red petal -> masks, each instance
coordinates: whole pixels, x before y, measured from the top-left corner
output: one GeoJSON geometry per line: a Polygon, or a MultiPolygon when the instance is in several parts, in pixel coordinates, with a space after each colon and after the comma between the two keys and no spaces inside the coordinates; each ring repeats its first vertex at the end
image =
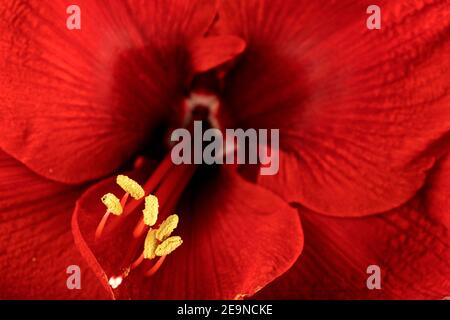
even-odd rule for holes
{"type": "Polygon", "coordinates": [[[438,164],[435,170],[431,176],[427,185],[427,209],[430,214],[435,220],[440,221],[450,230],[450,154],[447,154],[438,164]]]}
{"type": "Polygon", "coordinates": [[[222,32],[242,37],[247,43],[247,50],[227,80],[226,103],[237,122],[237,126],[263,128],[280,128],[282,149],[286,152],[281,160],[280,174],[272,177],[264,177],[263,183],[290,201],[296,201],[316,211],[333,215],[354,216],[386,211],[408,201],[423,183],[425,172],[440,153],[439,141],[450,128],[450,43],[448,33],[450,22],[450,8],[446,2],[413,1],[409,2],[383,1],[379,3],[382,10],[382,29],[373,31],[366,28],[367,1],[264,1],[250,0],[246,1],[224,1],[220,12],[222,32]]]}
{"type": "Polygon", "coordinates": [[[31,0],[24,3],[13,0],[2,1],[0,17],[0,98],[2,105],[0,112],[0,146],[43,176],[65,182],[78,182],[102,176],[110,172],[132,156],[145,142],[152,130],[175,107],[182,92],[182,87],[190,77],[188,43],[206,32],[216,13],[216,1],[202,0],[193,1],[175,0],[141,1],[135,0],[114,1],[98,0],[81,0],[76,3],[81,9],[81,30],[67,30],[65,23],[67,17],[66,8],[73,2],[60,0],[46,2],[31,0]]]}
{"type": "Polygon", "coordinates": [[[80,192],[80,188],[76,189],[52,182],[37,176],[21,164],[0,151],[0,206],[1,210],[0,221],[0,299],[83,299],[108,298],[108,296],[76,250],[70,230],[70,213],[80,192]],[[66,271],[69,265],[79,265],[81,270],[81,290],[68,290],[66,283],[69,276],[66,271]]]}
{"type": "MultiPolygon", "coordinates": [[[[143,265],[132,271],[115,293],[120,298],[181,299],[224,299],[241,298],[245,295],[251,295],[287,270],[294,262],[301,252],[303,241],[301,226],[296,211],[275,195],[259,187],[245,181],[236,174],[223,170],[218,177],[210,177],[201,176],[191,184],[178,210],[180,217],[180,224],[175,233],[183,238],[183,245],[168,257],[159,271],[151,278],[142,277],[146,270],[143,265]]],[[[92,239],[97,224],[101,218],[102,210],[99,199],[103,192],[114,190],[110,182],[105,181],[90,189],[80,198],[77,209],[74,214],[73,229],[84,256],[107,287],[107,277],[114,276],[128,247],[132,229],[140,213],[132,219],[131,223],[125,222],[117,233],[109,235],[96,244],[92,239]]]]}
{"type": "Polygon", "coordinates": [[[323,216],[303,209],[301,215],[305,236],[305,247],[301,257],[290,270],[260,293],[256,298],[301,299],[442,299],[450,294],[450,246],[449,229],[443,225],[442,221],[436,221],[413,203],[385,214],[361,218],[335,218],[323,216]],[[381,270],[381,290],[369,290],[365,282],[372,273],[367,274],[368,265],[378,265],[381,270]]]}
{"type": "Polygon", "coordinates": [[[232,36],[210,36],[199,38],[194,42],[193,42],[190,48],[193,67],[196,72],[205,72],[211,69],[229,61],[244,51],[245,47],[245,42],[240,38],[232,36]]]}

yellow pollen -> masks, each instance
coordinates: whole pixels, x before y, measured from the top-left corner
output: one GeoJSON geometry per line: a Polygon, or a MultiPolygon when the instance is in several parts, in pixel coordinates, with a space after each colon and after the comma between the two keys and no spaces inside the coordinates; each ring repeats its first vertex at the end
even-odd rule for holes
{"type": "Polygon", "coordinates": [[[118,175],[116,181],[119,186],[126,192],[130,194],[134,199],[138,200],[144,197],[145,193],[145,192],[141,186],[135,181],[128,177],[124,175],[118,175]]]}
{"type": "Polygon", "coordinates": [[[150,229],[146,237],[144,245],[144,250],[143,254],[145,259],[152,259],[156,257],[155,253],[156,247],[157,249],[158,243],[156,237],[156,230],[150,229]]]}
{"type": "Polygon", "coordinates": [[[178,215],[174,214],[170,216],[160,225],[159,229],[156,232],[156,237],[159,241],[163,241],[168,238],[177,226],[179,221],[179,219],[178,215]]]}
{"type": "Polygon", "coordinates": [[[155,251],[156,256],[165,256],[169,254],[179,247],[183,242],[180,236],[174,236],[167,239],[158,246],[155,251]]]}
{"type": "Polygon", "coordinates": [[[157,197],[153,195],[148,195],[145,199],[145,207],[143,210],[144,219],[144,223],[149,226],[153,226],[156,223],[158,215],[158,210],[159,206],[157,197]]]}
{"type": "Polygon", "coordinates": [[[103,203],[107,208],[107,210],[115,215],[121,215],[123,211],[120,201],[114,194],[110,193],[104,195],[101,199],[103,203]]]}

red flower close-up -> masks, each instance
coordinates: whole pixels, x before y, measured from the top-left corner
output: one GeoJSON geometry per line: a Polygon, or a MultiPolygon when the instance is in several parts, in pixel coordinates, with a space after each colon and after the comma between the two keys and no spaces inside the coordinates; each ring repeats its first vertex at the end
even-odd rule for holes
{"type": "Polygon", "coordinates": [[[0,299],[131,299],[144,300],[203,299],[444,299],[450,295],[450,1],[401,0],[372,2],[363,0],[317,1],[293,0],[0,0],[0,299]],[[235,148],[224,142],[231,132],[246,135],[235,148]],[[193,137],[190,144],[178,155],[188,163],[176,158],[182,137],[193,137]],[[205,155],[220,141],[212,162],[205,155]],[[71,288],[73,269],[80,274],[71,288]],[[269,164],[275,171],[265,175],[269,164]]]}

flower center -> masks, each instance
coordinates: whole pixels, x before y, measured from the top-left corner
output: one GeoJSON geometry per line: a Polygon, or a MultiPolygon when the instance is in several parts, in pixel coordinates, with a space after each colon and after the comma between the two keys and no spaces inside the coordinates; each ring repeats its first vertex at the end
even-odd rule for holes
{"type": "MultiPolygon", "coordinates": [[[[108,279],[110,286],[115,289],[121,285],[130,272],[146,265],[144,275],[148,277],[153,275],[159,270],[167,256],[182,244],[182,239],[178,236],[170,236],[178,225],[179,217],[171,213],[175,208],[182,193],[198,166],[185,164],[177,165],[173,163],[169,152],[143,186],[126,176],[119,175],[116,180],[117,184],[124,190],[124,194],[120,199],[110,192],[100,199],[106,207],[106,212],[96,228],[95,239],[99,241],[105,229],[112,232],[121,226],[126,217],[130,215],[140,214],[141,216],[132,233],[132,239],[122,264],[118,271],[108,279]]],[[[206,90],[196,89],[182,102],[182,126],[189,130],[193,129],[194,121],[201,120],[207,127],[220,128],[218,117],[220,101],[216,95],[206,90]]]]}

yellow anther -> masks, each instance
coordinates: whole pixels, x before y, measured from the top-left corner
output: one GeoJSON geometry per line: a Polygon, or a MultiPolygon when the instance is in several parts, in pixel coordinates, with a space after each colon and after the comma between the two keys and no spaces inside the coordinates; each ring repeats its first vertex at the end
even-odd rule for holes
{"type": "Polygon", "coordinates": [[[169,254],[179,247],[183,242],[180,236],[174,236],[167,239],[158,246],[155,251],[156,256],[165,256],[169,254]]]}
{"type": "Polygon", "coordinates": [[[145,207],[143,210],[144,219],[144,223],[149,226],[153,226],[156,223],[158,215],[158,210],[159,206],[157,197],[153,195],[148,195],[145,199],[145,207]]]}
{"type": "Polygon", "coordinates": [[[150,229],[146,237],[144,245],[144,258],[147,259],[151,259],[155,258],[155,251],[158,245],[158,243],[156,237],[156,230],[150,229]]]}
{"type": "Polygon", "coordinates": [[[160,241],[162,241],[168,238],[177,226],[179,221],[179,219],[178,215],[174,214],[170,216],[169,216],[160,226],[156,233],[156,238],[160,241]]]}
{"type": "Polygon", "coordinates": [[[107,207],[108,211],[115,215],[121,215],[123,211],[120,201],[114,194],[110,193],[104,195],[101,199],[101,200],[106,207],[107,207]]]}
{"type": "Polygon", "coordinates": [[[134,199],[138,200],[144,197],[145,193],[144,189],[135,181],[128,177],[123,175],[118,175],[116,181],[119,186],[126,192],[130,194],[134,199]]]}

